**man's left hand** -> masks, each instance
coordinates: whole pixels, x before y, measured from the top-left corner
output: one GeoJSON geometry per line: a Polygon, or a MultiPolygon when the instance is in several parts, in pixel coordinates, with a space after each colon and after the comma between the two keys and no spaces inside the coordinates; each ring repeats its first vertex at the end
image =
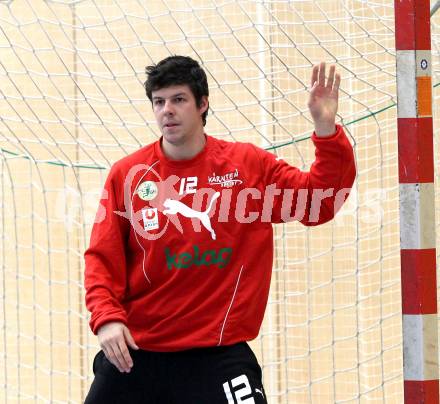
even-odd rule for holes
{"type": "Polygon", "coordinates": [[[331,64],[327,81],[325,81],[326,66],[324,61],[318,65],[314,65],[311,78],[311,89],[308,104],[309,109],[315,124],[315,132],[317,136],[322,137],[328,136],[335,133],[335,119],[338,106],[338,97],[341,78],[339,73],[335,73],[335,66],[331,64]]]}

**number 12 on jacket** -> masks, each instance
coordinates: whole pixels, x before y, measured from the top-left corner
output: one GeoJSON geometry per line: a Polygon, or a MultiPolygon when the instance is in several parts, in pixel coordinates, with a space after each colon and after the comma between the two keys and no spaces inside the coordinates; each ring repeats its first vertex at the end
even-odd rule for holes
{"type": "Polygon", "coordinates": [[[180,184],[179,195],[189,194],[194,193],[196,193],[197,189],[198,177],[190,177],[184,178],[186,177],[182,178],[181,179],[180,184]]]}

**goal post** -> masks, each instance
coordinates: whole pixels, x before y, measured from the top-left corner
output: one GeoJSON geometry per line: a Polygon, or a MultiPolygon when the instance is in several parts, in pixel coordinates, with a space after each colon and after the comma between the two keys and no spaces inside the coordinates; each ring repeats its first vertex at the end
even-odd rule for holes
{"type": "MultiPolygon", "coordinates": [[[[335,64],[342,77],[337,123],[342,124],[354,147],[358,176],[349,198],[333,222],[311,229],[295,223],[274,226],[275,248],[272,282],[268,305],[260,336],[250,344],[261,364],[269,404],[382,402],[401,404],[404,399],[403,324],[399,203],[398,101],[408,96],[405,90],[397,97],[395,6],[388,0],[257,0],[151,0],[0,0],[0,319],[0,401],[82,402],[93,378],[92,360],[99,347],[87,324],[89,316],[84,306],[83,261],[103,184],[112,163],[160,136],[144,90],[145,66],[172,54],[186,54],[198,60],[207,72],[210,89],[210,108],[206,129],[209,134],[225,140],[253,142],[306,171],[315,157],[311,141],[312,123],[306,104],[312,66],[322,60],[335,64]]],[[[431,18],[432,47],[431,52],[434,179],[432,188],[438,246],[440,207],[439,130],[435,119],[439,114],[440,52],[440,12],[431,18]]]]}
{"type": "Polygon", "coordinates": [[[395,27],[397,71],[399,176],[401,267],[403,330],[404,403],[439,403],[438,319],[437,300],[434,171],[432,104],[430,8],[430,1],[399,1],[395,0],[395,27]]]}

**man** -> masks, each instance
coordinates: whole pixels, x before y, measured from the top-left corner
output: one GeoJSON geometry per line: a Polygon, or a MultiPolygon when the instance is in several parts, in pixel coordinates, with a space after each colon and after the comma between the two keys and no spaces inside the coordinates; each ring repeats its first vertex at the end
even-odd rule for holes
{"type": "Polygon", "coordinates": [[[92,314],[90,324],[102,349],[95,358],[93,369],[96,375],[85,403],[148,403],[167,404],[266,403],[259,364],[246,342],[258,335],[268,297],[273,253],[272,224],[295,219],[308,226],[330,221],[347,196],[355,177],[353,151],[341,127],[335,124],[340,77],[331,66],[326,80],[324,62],[313,68],[309,108],[316,127],[312,139],[316,148],[316,159],[309,172],[303,172],[252,144],[222,141],[206,135],[204,129],[209,104],[206,74],[196,61],[188,57],[173,56],[147,68],[146,92],[162,135],[161,139],[116,162],[109,174],[85,259],[86,304],[92,314]]]}

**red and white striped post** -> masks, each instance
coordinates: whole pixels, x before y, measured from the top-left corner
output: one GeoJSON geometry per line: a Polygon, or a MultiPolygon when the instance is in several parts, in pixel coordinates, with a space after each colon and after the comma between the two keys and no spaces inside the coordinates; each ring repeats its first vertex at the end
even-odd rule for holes
{"type": "Polygon", "coordinates": [[[434,167],[433,144],[431,58],[430,19],[430,0],[395,0],[395,29],[397,64],[398,126],[399,179],[400,197],[401,280],[402,284],[404,390],[405,404],[439,404],[439,381],[436,267],[435,229],[434,167]]]}

